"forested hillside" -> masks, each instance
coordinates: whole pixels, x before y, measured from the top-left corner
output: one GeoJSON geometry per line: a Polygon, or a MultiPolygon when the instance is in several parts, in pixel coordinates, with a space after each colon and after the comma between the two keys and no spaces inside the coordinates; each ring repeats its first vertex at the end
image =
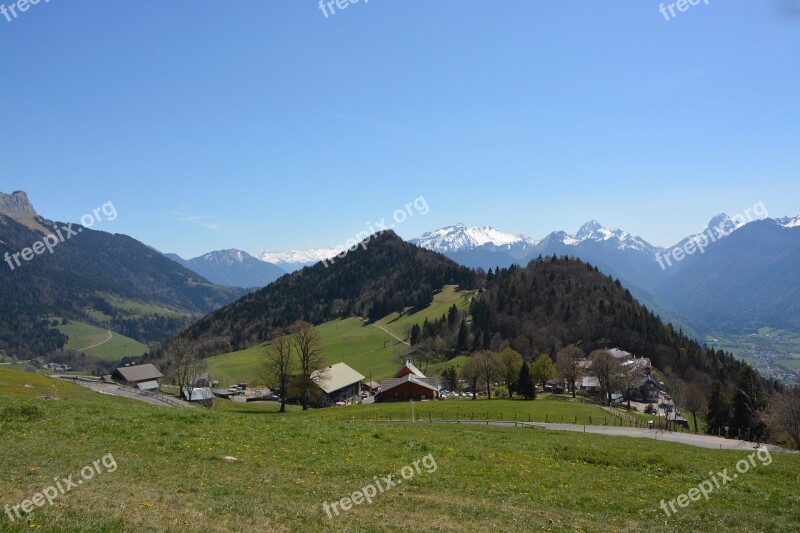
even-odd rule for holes
{"type": "Polygon", "coordinates": [[[181,336],[193,343],[203,355],[212,355],[242,349],[266,340],[273,329],[287,326],[298,320],[303,320],[316,324],[339,317],[357,316],[375,320],[408,307],[421,308],[431,304],[434,292],[447,284],[456,284],[463,288],[473,288],[476,283],[476,272],[458,265],[440,254],[425,250],[404,242],[390,230],[369,240],[366,249],[359,248],[327,265],[320,263],[279,279],[263,289],[250,294],[196,322],[181,336]]]}

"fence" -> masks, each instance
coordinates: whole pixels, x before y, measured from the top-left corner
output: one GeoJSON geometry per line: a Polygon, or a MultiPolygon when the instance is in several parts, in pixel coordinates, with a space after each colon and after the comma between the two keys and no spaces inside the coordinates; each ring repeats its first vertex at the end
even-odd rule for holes
{"type": "MultiPolygon", "coordinates": [[[[558,415],[525,413],[527,414],[513,413],[505,414],[501,412],[495,413],[476,411],[472,410],[456,414],[455,418],[447,417],[439,413],[435,418],[432,413],[415,413],[413,421],[443,422],[496,423],[514,424],[519,423],[553,423],[579,425],[587,425],[650,428],[668,431],[676,431],[684,433],[692,432],[676,424],[672,420],[658,419],[646,419],[634,417],[623,413],[609,413],[605,415],[558,415]]],[[[335,416],[335,420],[346,421],[358,420],[365,421],[412,421],[408,413],[393,413],[376,413],[372,414],[362,413],[358,416],[339,414],[335,416]]]]}

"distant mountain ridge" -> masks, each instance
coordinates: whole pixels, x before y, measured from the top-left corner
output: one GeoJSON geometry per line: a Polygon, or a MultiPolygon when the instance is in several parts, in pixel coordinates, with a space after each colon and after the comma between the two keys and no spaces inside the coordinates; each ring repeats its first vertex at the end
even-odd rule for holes
{"type": "Polygon", "coordinates": [[[794,294],[796,286],[792,285],[792,271],[793,246],[800,238],[780,231],[800,227],[800,216],[765,220],[773,223],[759,232],[743,231],[760,220],[749,221],[721,213],[713,217],[703,232],[688,236],[674,246],[666,248],[653,245],[644,239],[619,229],[610,229],[593,220],[586,223],[573,236],[561,230],[552,232],[541,240],[502,232],[491,227],[469,228],[461,224],[426,233],[410,242],[444,254],[462,265],[486,270],[497,267],[506,268],[514,264],[523,266],[540,256],[572,256],[595,265],[603,272],[621,280],[639,300],[645,303],[668,321],[683,325],[689,330],[699,332],[715,329],[736,332],[749,328],[767,325],[799,328],[799,321],[782,319],[774,298],[753,302],[747,295],[763,295],[794,294]],[[719,263],[718,254],[735,264],[761,264],[758,288],[748,286],[741,278],[742,270],[732,270],[728,287],[738,287],[733,291],[724,289],[725,281],[707,267],[693,266],[719,263]],[[677,248],[684,248],[688,242],[703,243],[703,252],[685,256],[681,261],[664,262],[662,258],[677,248]],[[781,243],[783,254],[754,256],[747,252],[762,245],[756,239],[781,243]],[[740,300],[748,302],[749,309],[759,309],[752,318],[746,320],[744,311],[737,314],[714,313],[713,309],[729,309],[740,300]],[[707,279],[714,279],[718,290],[712,293],[701,290],[707,279]],[[498,239],[485,238],[481,240],[467,238],[474,233],[487,237],[493,234],[501,235],[498,239]],[[697,291],[706,295],[706,305],[698,305],[697,291]],[[720,246],[735,236],[736,247],[720,246]],[[766,282],[771,286],[765,293],[763,288],[766,282]],[[682,289],[694,286],[695,292],[682,289]]]}
{"type": "Polygon", "coordinates": [[[293,272],[307,266],[311,266],[318,262],[331,259],[341,251],[331,247],[324,248],[276,252],[262,252],[256,255],[258,259],[275,265],[287,272],[293,272]]]}
{"type": "Polygon", "coordinates": [[[217,286],[131,237],[93,230],[74,223],[70,226],[76,235],[58,244],[50,254],[47,249],[16,265],[11,258],[38,245],[58,227],[62,229],[70,224],[52,221],[38,215],[23,191],[10,194],[0,193],[0,256],[4,259],[0,264],[0,349],[15,357],[28,358],[46,355],[64,348],[67,339],[44,318],[56,316],[89,323],[116,331],[144,343],[168,339],[188,324],[188,317],[207,313],[240,297],[245,290],[217,286]],[[176,311],[172,316],[136,315],[113,305],[114,298],[176,311]],[[98,315],[107,317],[101,321],[98,315]]]}
{"type": "Polygon", "coordinates": [[[224,286],[250,288],[260,288],[274,281],[287,272],[275,264],[260,260],[243,251],[235,249],[210,252],[195,258],[186,260],[175,254],[163,254],[171,259],[216,284],[224,286]]]}

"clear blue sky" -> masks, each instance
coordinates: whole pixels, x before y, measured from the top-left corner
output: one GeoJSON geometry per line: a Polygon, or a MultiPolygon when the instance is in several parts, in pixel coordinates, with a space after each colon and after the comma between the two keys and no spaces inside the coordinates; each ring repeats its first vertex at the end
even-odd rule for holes
{"type": "Polygon", "coordinates": [[[448,224],[487,225],[540,238],[553,229],[573,232],[589,218],[642,236],[655,244],[671,245],[688,233],[701,230],[716,212],[736,213],[763,200],[771,216],[800,215],[800,9],[796,0],[709,0],[666,21],[656,0],[614,2],[548,1],[363,0],[325,19],[316,0],[168,1],[91,2],[86,0],[43,0],[9,22],[0,16],[0,191],[26,190],[40,213],[49,218],[73,221],[103,203],[112,200],[120,216],[98,229],[128,234],[157,248],[187,256],[234,246],[251,252],[336,245],[422,194],[431,209],[396,228],[406,239],[448,224]]]}

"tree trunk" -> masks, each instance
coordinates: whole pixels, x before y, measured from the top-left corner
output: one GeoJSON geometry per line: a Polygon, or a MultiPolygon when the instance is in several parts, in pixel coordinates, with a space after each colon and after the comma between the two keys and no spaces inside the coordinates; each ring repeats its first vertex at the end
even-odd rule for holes
{"type": "Polygon", "coordinates": [[[285,409],[286,403],[285,397],[282,397],[281,400],[280,408],[279,412],[281,413],[285,413],[286,411],[286,407],[285,409]]]}
{"type": "Polygon", "coordinates": [[[698,431],[698,426],[696,412],[692,412],[693,419],[695,428],[694,431],[696,434],[698,431]]]}
{"type": "Polygon", "coordinates": [[[572,397],[573,399],[576,398],[576,387],[573,379],[572,388],[572,397]]]}

